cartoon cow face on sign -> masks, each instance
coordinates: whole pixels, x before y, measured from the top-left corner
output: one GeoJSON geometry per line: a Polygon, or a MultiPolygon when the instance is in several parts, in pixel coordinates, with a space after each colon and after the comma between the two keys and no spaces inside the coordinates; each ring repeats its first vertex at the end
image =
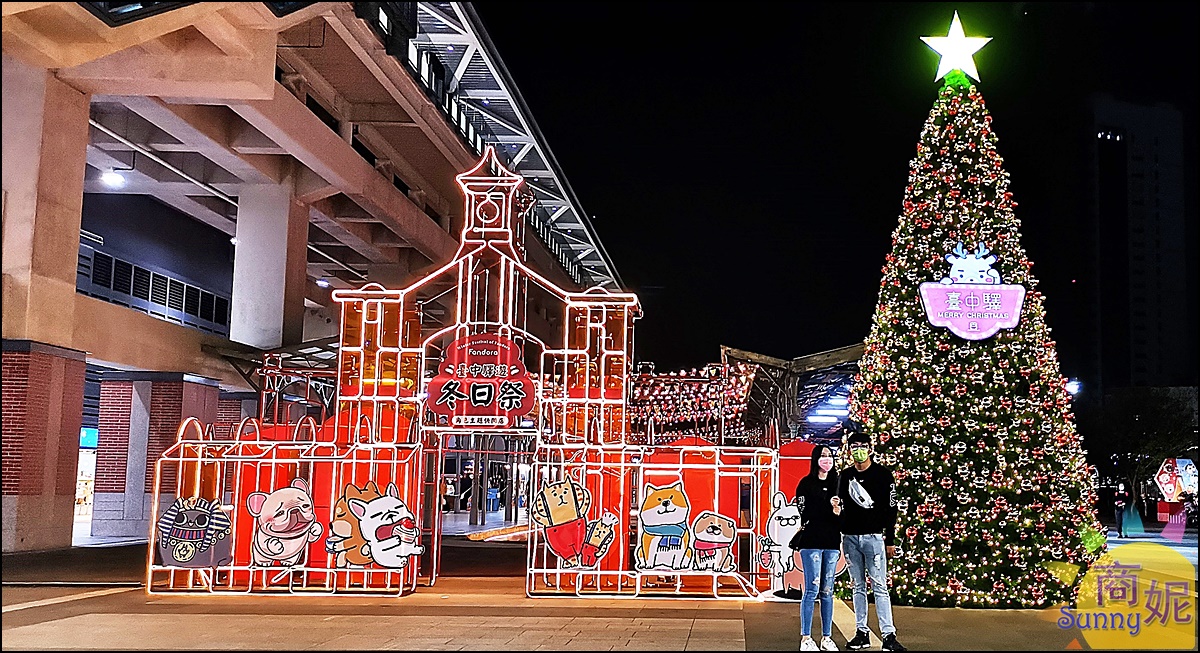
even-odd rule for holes
{"type": "Polygon", "coordinates": [[[989,255],[989,251],[983,243],[978,243],[975,252],[969,252],[964,249],[963,243],[959,242],[953,252],[946,255],[946,259],[951,265],[950,275],[941,280],[941,284],[985,284],[992,285],[1001,283],[1000,274],[990,267],[998,260],[994,255],[989,255]]]}

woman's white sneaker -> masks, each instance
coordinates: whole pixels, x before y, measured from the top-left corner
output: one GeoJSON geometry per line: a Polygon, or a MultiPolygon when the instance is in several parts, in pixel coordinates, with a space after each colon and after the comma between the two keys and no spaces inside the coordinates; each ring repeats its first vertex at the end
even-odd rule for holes
{"type": "Polygon", "coordinates": [[[824,637],[820,643],[820,649],[827,651],[837,651],[839,650],[836,644],[828,637],[824,637]]]}
{"type": "Polygon", "coordinates": [[[803,651],[818,651],[819,649],[817,644],[811,637],[807,636],[802,639],[800,650],[803,651]]]}

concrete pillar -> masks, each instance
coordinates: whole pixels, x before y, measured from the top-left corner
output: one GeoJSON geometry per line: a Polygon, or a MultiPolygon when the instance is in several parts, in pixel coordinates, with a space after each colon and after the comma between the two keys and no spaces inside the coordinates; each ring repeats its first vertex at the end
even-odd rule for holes
{"type": "MultiPolygon", "coordinates": [[[[196,417],[206,425],[217,420],[219,389],[215,381],[180,373],[134,372],[106,372],[101,379],[100,415],[94,502],[91,534],[95,536],[146,537],[149,531],[155,464],[160,455],[174,443],[179,424],[188,417],[196,417]]],[[[176,477],[173,469],[165,469],[161,482],[166,487],[173,487],[176,477]]],[[[167,492],[162,502],[168,503],[173,493],[167,492]]]]}
{"type": "Polygon", "coordinates": [[[304,301],[307,271],[308,207],[293,197],[293,186],[290,180],[282,184],[244,186],[239,195],[230,330],[230,339],[264,349],[300,343],[303,339],[304,301]]]}
{"type": "Polygon", "coordinates": [[[85,353],[31,341],[4,339],[2,355],[2,434],[0,456],[2,487],[2,552],[60,549],[71,547],[80,430],[81,426],[85,369],[85,353]]]}
{"type": "Polygon", "coordinates": [[[3,54],[2,150],[3,220],[2,230],[3,264],[3,552],[68,548],[71,543],[85,360],[84,352],[72,350],[79,236],[88,135],[89,96],[66,85],[48,71],[3,54]]]}
{"type": "Polygon", "coordinates": [[[72,347],[79,233],[87,146],[89,137],[89,95],[74,90],[46,71],[3,54],[2,128],[3,134],[3,338],[25,339],[62,347],[72,347]]]}

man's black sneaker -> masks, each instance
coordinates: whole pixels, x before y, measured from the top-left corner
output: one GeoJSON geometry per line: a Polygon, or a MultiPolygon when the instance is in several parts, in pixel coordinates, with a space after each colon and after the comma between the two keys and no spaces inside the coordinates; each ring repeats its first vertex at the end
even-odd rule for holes
{"type": "Polygon", "coordinates": [[[907,649],[897,641],[895,634],[886,634],[882,641],[882,649],[888,651],[906,651],[907,649]]]}
{"type": "Polygon", "coordinates": [[[858,630],[854,638],[847,643],[847,648],[854,650],[860,650],[869,648],[870,644],[870,635],[869,631],[863,630],[858,630]]]}

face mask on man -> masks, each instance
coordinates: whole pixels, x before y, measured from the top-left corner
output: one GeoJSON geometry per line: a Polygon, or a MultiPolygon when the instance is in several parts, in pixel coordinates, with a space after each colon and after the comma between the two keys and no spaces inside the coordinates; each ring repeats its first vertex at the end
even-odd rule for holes
{"type": "Polygon", "coordinates": [[[827,472],[832,468],[834,462],[832,457],[828,456],[823,456],[818,459],[818,466],[822,471],[827,472]]]}
{"type": "Polygon", "coordinates": [[[869,455],[869,450],[866,448],[856,448],[851,450],[851,455],[854,461],[858,463],[864,462],[868,459],[869,455]]]}

